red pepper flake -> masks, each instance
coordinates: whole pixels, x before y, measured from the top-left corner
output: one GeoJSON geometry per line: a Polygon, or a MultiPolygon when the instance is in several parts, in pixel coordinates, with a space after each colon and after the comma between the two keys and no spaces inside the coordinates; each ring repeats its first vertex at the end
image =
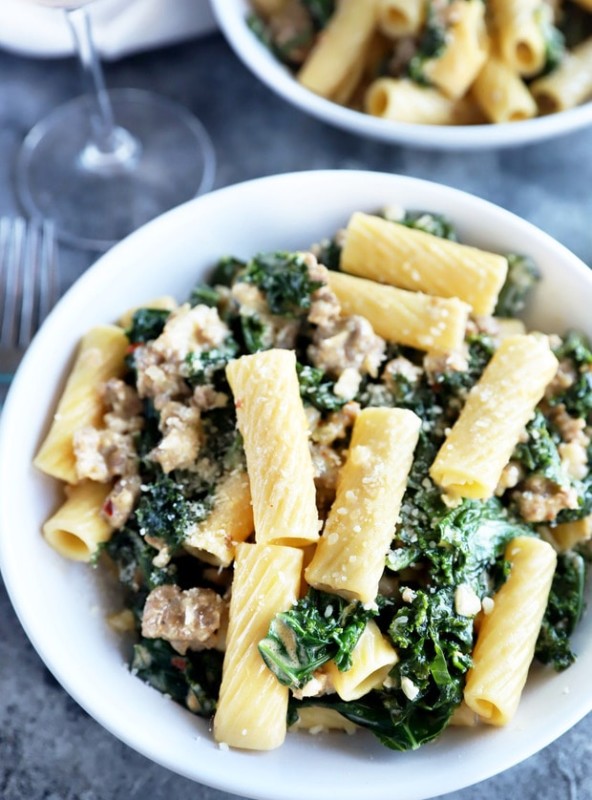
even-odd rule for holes
{"type": "Polygon", "coordinates": [[[235,401],[235,405],[236,409],[241,409],[243,406],[243,401],[241,398],[237,398],[235,401]]]}
{"type": "Polygon", "coordinates": [[[114,510],[112,501],[109,498],[103,505],[102,509],[104,514],[110,517],[113,515],[114,510]]]}
{"type": "Polygon", "coordinates": [[[187,665],[187,661],[184,657],[176,656],[171,658],[171,665],[176,668],[180,670],[184,670],[187,665]]]}
{"type": "Polygon", "coordinates": [[[137,349],[141,346],[141,343],[131,343],[126,347],[126,352],[127,354],[131,354],[137,349]]]}

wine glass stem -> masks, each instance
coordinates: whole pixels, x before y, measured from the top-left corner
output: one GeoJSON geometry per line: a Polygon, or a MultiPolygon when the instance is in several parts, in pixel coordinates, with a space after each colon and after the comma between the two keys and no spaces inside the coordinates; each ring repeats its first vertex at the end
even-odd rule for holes
{"type": "Polygon", "coordinates": [[[92,104],[91,117],[91,123],[94,143],[101,151],[106,152],[112,151],[115,147],[115,123],[112,109],[105,85],[104,75],[93,39],[90,17],[85,7],[65,11],[66,15],[73,36],[77,53],[81,64],[84,78],[92,104]]]}
{"type": "Polygon", "coordinates": [[[77,54],[81,65],[90,104],[90,140],[80,155],[80,164],[84,169],[103,174],[112,174],[134,168],[142,150],[140,143],[127,131],[116,125],[110,99],[106,87],[103,71],[94,42],[90,17],[85,6],[64,11],[72,33],[77,54]]]}

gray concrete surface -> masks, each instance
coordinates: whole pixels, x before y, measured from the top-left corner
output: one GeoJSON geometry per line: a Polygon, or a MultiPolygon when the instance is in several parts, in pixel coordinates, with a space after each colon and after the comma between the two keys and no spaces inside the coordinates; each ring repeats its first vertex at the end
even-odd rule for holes
{"type": "MultiPolygon", "coordinates": [[[[268,174],[316,168],[366,168],[428,178],[475,193],[532,221],[592,265],[592,129],[541,144],[496,152],[460,154],[431,153],[361,140],[311,119],[274,96],[241,65],[218,35],[203,40],[108,65],[107,74],[109,85],[151,88],[170,96],[192,109],[202,120],[213,137],[218,157],[217,187],[268,174]]],[[[225,800],[232,796],[193,783],[156,766],[126,747],[89,718],[51,677],[32,648],[18,622],[0,582],[0,800],[225,800]]],[[[18,145],[30,127],[54,107],[79,93],[78,74],[73,60],[35,61],[0,52],[0,214],[16,211],[12,172],[18,145]]],[[[587,718],[541,753],[494,779],[447,796],[451,800],[491,800],[498,798],[585,800],[592,797],[592,717],[587,718]]],[[[92,262],[92,254],[61,249],[61,286],[63,290],[92,262]]]]}

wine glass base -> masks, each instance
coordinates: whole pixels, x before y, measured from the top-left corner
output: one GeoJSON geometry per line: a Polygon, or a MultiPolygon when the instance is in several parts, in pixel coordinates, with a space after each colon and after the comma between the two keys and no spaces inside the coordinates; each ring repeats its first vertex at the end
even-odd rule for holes
{"type": "Polygon", "coordinates": [[[86,97],[80,97],[60,107],[34,127],[25,139],[17,161],[17,187],[22,205],[31,216],[47,218],[54,221],[58,238],[68,244],[98,251],[106,249],[157,215],[210,189],[213,185],[215,162],[213,146],[201,123],[184,108],[169,100],[146,91],[122,89],[108,91],[117,125],[117,145],[124,149],[112,158],[91,145],[91,108],[86,97]]]}

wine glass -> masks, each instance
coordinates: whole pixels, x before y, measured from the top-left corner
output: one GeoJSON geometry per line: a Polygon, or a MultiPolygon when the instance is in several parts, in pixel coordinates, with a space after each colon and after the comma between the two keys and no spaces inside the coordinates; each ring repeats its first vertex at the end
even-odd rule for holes
{"type": "Polygon", "coordinates": [[[200,122],[188,111],[174,102],[147,91],[130,89],[107,90],[92,34],[90,17],[85,6],[93,0],[34,0],[37,4],[63,9],[70,27],[87,86],[87,94],[59,107],[35,126],[25,138],[17,160],[16,179],[21,202],[30,215],[53,219],[58,237],[63,242],[93,250],[104,250],[155,216],[211,188],[215,170],[214,150],[209,137],[200,122]]]}

